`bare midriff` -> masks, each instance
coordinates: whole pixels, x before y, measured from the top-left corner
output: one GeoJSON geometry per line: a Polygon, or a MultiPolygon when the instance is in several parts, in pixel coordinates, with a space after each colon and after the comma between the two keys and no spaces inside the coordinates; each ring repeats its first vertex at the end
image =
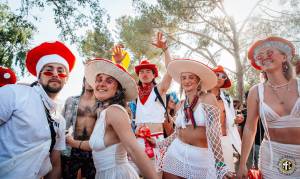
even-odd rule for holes
{"type": "Polygon", "coordinates": [[[288,128],[268,128],[269,133],[271,141],[272,141],[285,144],[295,144],[300,145],[300,127],[290,127],[288,128]]]}
{"type": "Polygon", "coordinates": [[[179,128],[178,134],[178,138],[183,142],[187,144],[188,144],[199,147],[203,148],[207,148],[208,147],[207,142],[206,132],[206,128],[202,126],[199,126],[195,128],[191,125],[189,125],[185,127],[187,128],[179,128]]]}

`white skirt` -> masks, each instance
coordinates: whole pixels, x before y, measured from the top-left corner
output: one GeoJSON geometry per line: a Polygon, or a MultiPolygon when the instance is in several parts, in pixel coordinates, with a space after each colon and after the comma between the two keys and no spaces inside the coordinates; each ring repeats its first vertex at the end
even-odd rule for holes
{"type": "Polygon", "coordinates": [[[163,171],[178,176],[185,178],[192,179],[212,179],[216,178],[216,173],[214,165],[214,159],[209,157],[209,152],[207,148],[202,148],[187,144],[176,138],[172,143],[166,152],[165,157],[163,163],[163,171]]]}
{"type": "Polygon", "coordinates": [[[279,142],[268,141],[264,139],[261,144],[261,146],[259,156],[259,167],[261,170],[264,179],[299,179],[300,177],[300,145],[287,144],[277,143],[279,142]],[[272,153],[270,151],[269,143],[270,144],[271,144],[272,149],[272,153]],[[271,160],[271,154],[272,154],[273,154],[272,161],[271,160]]]}
{"type": "Polygon", "coordinates": [[[97,171],[95,178],[98,179],[139,179],[139,177],[137,173],[131,165],[127,162],[126,163],[120,164],[112,168],[100,171],[97,171]]]}

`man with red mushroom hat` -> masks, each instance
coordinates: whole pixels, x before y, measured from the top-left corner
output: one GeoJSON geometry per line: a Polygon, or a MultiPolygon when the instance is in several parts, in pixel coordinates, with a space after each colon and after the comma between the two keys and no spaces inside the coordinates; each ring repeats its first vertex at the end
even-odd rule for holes
{"type": "Polygon", "coordinates": [[[227,94],[223,91],[231,87],[231,82],[226,73],[223,66],[220,65],[213,69],[218,79],[217,84],[211,91],[216,96],[221,113],[220,114],[221,131],[222,135],[221,139],[225,162],[230,168],[233,172],[235,170],[234,161],[233,155],[234,151],[240,153],[241,149],[241,138],[238,131],[237,124],[243,123],[243,118],[241,114],[236,116],[232,98],[227,94]]]}
{"type": "Polygon", "coordinates": [[[60,150],[65,149],[65,121],[58,111],[56,113],[56,105],[55,101],[56,97],[67,81],[70,72],[73,68],[75,61],[75,57],[71,51],[61,42],[56,41],[54,42],[47,42],[43,43],[29,51],[26,58],[26,67],[31,74],[37,77],[37,81],[30,86],[24,85],[8,85],[0,88],[0,146],[1,150],[0,155],[0,178],[20,178],[27,179],[40,178],[47,175],[45,178],[60,178],[60,150]]]}
{"type": "Polygon", "coordinates": [[[15,84],[17,80],[16,76],[14,72],[14,71],[9,68],[8,68],[1,66],[0,67],[0,87],[1,87],[8,84],[15,84]]]}

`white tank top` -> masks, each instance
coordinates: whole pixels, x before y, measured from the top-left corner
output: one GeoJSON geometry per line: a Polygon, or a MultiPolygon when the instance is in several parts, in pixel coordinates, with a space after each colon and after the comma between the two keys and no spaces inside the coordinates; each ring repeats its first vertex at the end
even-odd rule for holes
{"type": "MultiPolygon", "coordinates": [[[[165,118],[164,117],[165,110],[162,105],[156,97],[157,97],[154,91],[154,88],[153,88],[145,104],[142,104],[139,98],[139,96],[137,100],[136,119],[136,124],[143,123],[163,123],[165,118]]],[[[163,99],[166,98],[162,96],[163,99]]]]}

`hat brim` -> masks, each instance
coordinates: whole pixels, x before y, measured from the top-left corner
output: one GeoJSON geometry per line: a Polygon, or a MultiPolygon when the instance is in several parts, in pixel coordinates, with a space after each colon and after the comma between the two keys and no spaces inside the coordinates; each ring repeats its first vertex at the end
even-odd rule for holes
{"type": "Polygon", "coordinates": [[[154,71],[154,74],[155,78],[158,77],[158,70],[156,65],[154,64],[140,64],[142,65],[135,66],[135,71],[137,75],[139,75],[139,71],[142,69],[149,69],[154,71]]]}
{"type": "Polygon", "coordinates": [[[198,76],[201,80],[202,90],[206,91],[211,89],[215,87],[217,83],[217,78],[214,72],[207,66],[200,62],[195,60],[185,59],[175,59],[170,62],[167,67],[167,71],[168,73],[176,82],[181,83],[181,79],[180,78],[182,73],[187,72],[193,73],[194,74],[198,76]]]}
{"type": "Polygon", "coordinates": [[[95,85],[96,77],[99,74],[105,74],[111,76],[117,80],[121,85],[124,90],[125,88],[125,100],[128,101],[136,99],[138,93],[136,83],[134,79],[132,78],[130,74],[125,71],[124,71],[118,67],[110,61],[103,59],[99,60],[95,60],[90,62],[86,64],[85,69],[85,77],[88,83],[95,89],[95,85]]]}

